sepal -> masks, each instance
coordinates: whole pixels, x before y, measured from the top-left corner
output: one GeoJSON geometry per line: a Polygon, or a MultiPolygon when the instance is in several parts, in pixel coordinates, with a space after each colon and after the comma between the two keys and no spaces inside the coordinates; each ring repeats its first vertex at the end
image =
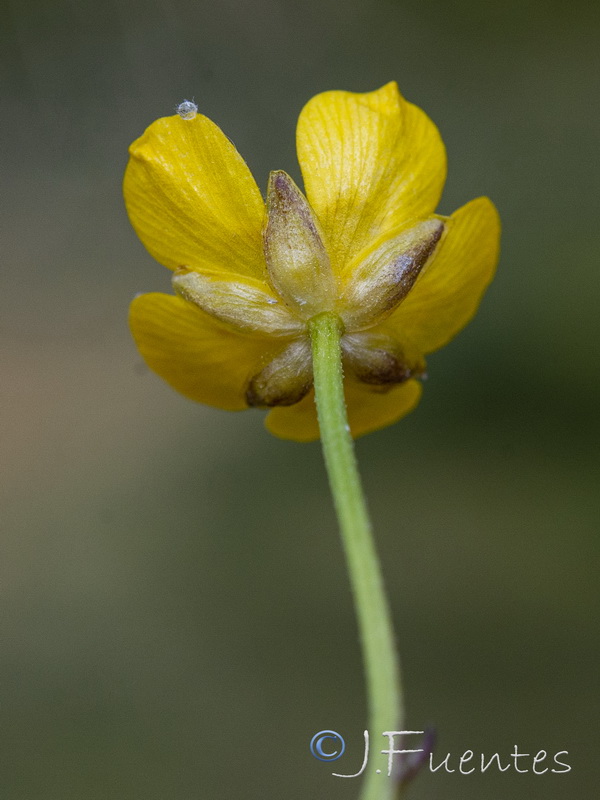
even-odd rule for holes
{"type": "Polygon", "coordinates": [[[430,218],[386,241],[351,268],[347,277],[340,301],[340,314],[348,330],[355,330],[369,327],[389,315],[407,295],[436,249],[444,231],[445,225],[439,218],[430,218]]]}
{"type": "Polygon", "coordinates": [[[308,338],[303,338],[293,342],[287,347],[256,375],[251,380],[246,391],[246,400],[249,406],[260,407],[288,406],[299,402],[309,392],[313,381],[311,348],[308,338]]]}
{"type": "Polygon", "coordinates": [[[305,319],[332,308],[335,296],[335,282],[318,223],[306,199],[290,177],[284,171],[277,171],[270,174],[267,199],[268,217],[264,233],[264,248],[267,268],[272,285],[290,307],[305,319]]]}
{"type": "Polygon", "coordinates": [[[342,339],[342,351],[345,362],[359,380],[370,385],[384,387],[405,382],[411,378],[424,376],[425,370],[425,363],[421,356],[410,355],[405,351],[391,338],[384,335],[367,333],[347,334],[342,339]]]}
{"type": "Polygon", "coordinates": [[[260,335],[287,336],[296,334],[303,330],[302,321],[292,315],[282,302],[261,283],[248,279],[244,281],[222,280],[205,273],[180,268],[173,276],[172,283],[177,294],[194,304],[210,315],[230,325],[238,331],[260,335]]]}

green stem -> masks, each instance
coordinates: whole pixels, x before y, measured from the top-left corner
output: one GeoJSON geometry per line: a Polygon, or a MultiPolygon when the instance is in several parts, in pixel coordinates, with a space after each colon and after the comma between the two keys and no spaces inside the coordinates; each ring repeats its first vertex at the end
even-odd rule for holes
{"type": "MultiPolygon", "coordinates": [[[[341,354],[341,323],[334,314],[326,313],[313,318],[310,324],[312,347],[315,394],[324,457],[346,556],[356,609],[366,677],[369,713],[369,729],[372,755],[377,754],[388,741],[380,736],[385,731],[402,729],[404,711],[402,698],[400,669],[389,608],[386,597],[379,563],[372,536],[372,531],[354,452],[353,440],[349,429],[344,396],[341,354]]],[[[376,774],[370,757],[360,800],[387,800],[397,795],[396,783],[386,775],[386,765],[381,762],[382,774],[376,774]]]]}

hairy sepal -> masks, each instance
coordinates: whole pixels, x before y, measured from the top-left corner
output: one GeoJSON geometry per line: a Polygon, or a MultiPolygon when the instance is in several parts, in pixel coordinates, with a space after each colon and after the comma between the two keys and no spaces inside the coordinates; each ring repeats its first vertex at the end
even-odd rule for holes
{"type": "Polygon", "coordinates": [[[358,330],[366,328],[387,317],[408,294],[428,262],[433,256],[444,231],[444,222],[432,217],[386,241],[351,268],[340,297],[340,313],[347,330],[358,330]]]}
{"type": "Polygon", "coordinates": [[[304,326],[302,321],[290,313],[289,309],[265,286],[247,279],[243,281],[225,280],[209,274],[180,268],[173,277],[172,283],[177,294],[196,305],[207,313],[241,332],[249,334],[277,336],[289,336],[296,335],[303,330],[304,326]]]}

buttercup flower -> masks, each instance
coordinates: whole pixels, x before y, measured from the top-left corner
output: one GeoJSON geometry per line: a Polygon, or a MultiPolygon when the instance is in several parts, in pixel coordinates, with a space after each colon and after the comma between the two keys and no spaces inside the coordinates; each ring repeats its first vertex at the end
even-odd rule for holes
{"type": "Polygon", "coordinates": [[[231,142],[212,121],[186,107],[185,114],[159,119],[132,145],[124,183],[125,198],[132,225],[153,257],[172,270],[175,295],[154,293],[138,296],[131,305],[130,324],[137,346],[148,365],[178,391],[196,401],[229,410],[268,406],[267,427],[275,435],[304,442],[319,437],[314,400],[309,320],[325,311],[336,314],[341,327],[346,399],[351,430],[355,436],[392,424],[419,402],[425,355],[445,345],[473,316],[497,263],[500,225],[495,207],[485,196],[471,201],[449,217],[434,214],[446,176],[445,149],[437,129],[423,111],[404,100],[393,82],[366,95],[332,90],[316,96],[301,111],[297,131],[297,146],[305,195],[284,171],[271,172],[265,203],[249,170],[231,142]]]}

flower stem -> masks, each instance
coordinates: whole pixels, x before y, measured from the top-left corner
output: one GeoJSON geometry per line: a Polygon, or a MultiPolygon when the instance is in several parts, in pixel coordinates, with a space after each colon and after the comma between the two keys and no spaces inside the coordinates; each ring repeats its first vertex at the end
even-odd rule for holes
{"type": "MultiPolygon", "coordinates": [[[[312,319],[310,325],[312,347],[315,394],[324,457],[348,566],[356,610],[366,676],[369,713],[369,728],[372,754],[380,751],[381,734],[387,730],[402,730],[403,710],[400,669],[389,608],[386,597],[379,563],[372,536],[372,529],[362,488],[346,413],[341,356],[341,323],[335,314],[325,313],[312,319]]],[[[398,788],[393,778],[388,778],[383,763],[381,774],[376,774],[374,767],[368,769],[360,800],[387,800],[397,795],[398,788]]]]}

